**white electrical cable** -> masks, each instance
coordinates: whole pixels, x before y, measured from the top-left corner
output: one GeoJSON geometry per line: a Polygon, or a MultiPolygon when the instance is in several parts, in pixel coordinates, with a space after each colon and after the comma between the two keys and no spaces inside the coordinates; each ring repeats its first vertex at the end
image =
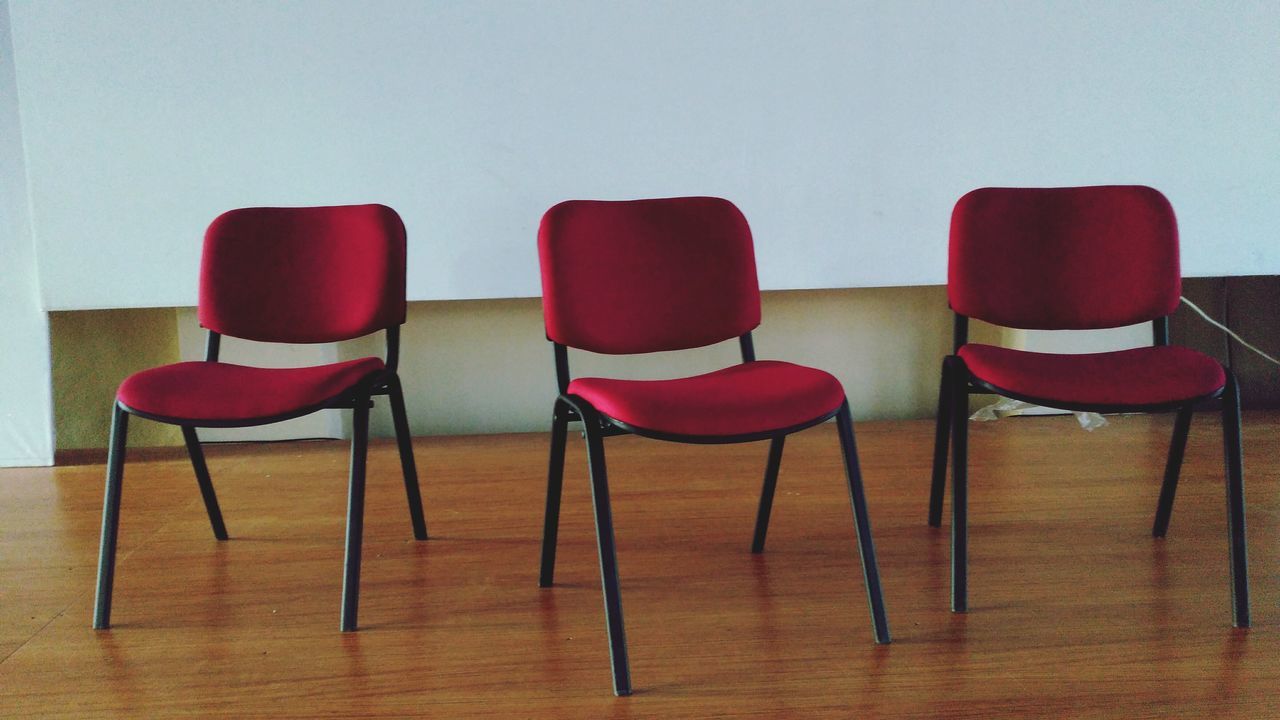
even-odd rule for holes
{"type": "Polygon", "coordinates": [[[1203,310],[1184,296],[1179,299],[1208,322],[1212,325],[1220,329],[1238,342],[1243,346],[1264,358],[1273,364],[1280,365],[1280,361],[1246,341],[1233,331],[1212,318],[1203,310]]]}

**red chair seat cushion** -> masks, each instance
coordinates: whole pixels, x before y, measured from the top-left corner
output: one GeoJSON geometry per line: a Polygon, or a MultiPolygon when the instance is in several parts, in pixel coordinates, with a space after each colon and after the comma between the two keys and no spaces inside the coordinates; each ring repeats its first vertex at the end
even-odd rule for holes
{"type": "Polygon", "coordinates": [[[627,380],[587,377],[575,379],[569,384],[567,392],[582,397],[603,414],[633,427],[663,433],[692,436],[731,436],[762,433],[799,425],[835,411],[845,399],[844,391],[838,380],[824,371],[780,361],[755,361],[696,376],[667,380],[627,380]]]}
{"type": "Polygon", "coordinates": [[[293,368],[260,368],[217,362],[185,362],[153,368],[131,375],[119,387],[116,399],[127,408],[148,415],[178,420],[252,423],[274,417],[300,415],[344,394],[369,376],[384,369],[383,361],[375,356],[350,361],[320,366],[293,368]]]}
{"type": "Polygon", "coordinates": [[[1174,346],[1153,346],[1113,352],[1082,354],[1048,354],[970,343],[961,347],[958,353],[974,377],[1012,393],[1047,401],[1057,400],[1072,406],[1099,405],[1153,405],[1179,402],[1212,394],[1225,385],[1225,374],[1221,365],[1212,358],[1189,348],[1174,346]]]}

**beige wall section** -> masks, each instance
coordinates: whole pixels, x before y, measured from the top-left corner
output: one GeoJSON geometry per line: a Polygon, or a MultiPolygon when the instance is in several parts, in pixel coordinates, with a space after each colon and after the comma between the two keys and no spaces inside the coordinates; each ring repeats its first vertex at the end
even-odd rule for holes
{"type": "MultiPolygon", "coordinates": [[[[760,359],[784,359],[823,368],[835,374],[845,386],[858,419],[928,417],[933,416],[941,358],[950,350],[951,318],[942,287],[916,287],[772,292],[763,295],[763,322],[754,337],[760,359]]],[[[551,345],[544,338],[540,300],[530,299],[412,303],[403,333],[402,374],[414,434],[480,433],[546,430],[556,387],[551,345]]],[[[705,349],[638,356],[604,356],[572,351],[569,359],[574,376],[601,374],[631,378],[662,378],[708,371],[739,361],[737,342],[731,341],[705,349]]],[[[339,346],[343,358],[381,352],[380,341],[366,339],[339,346]]],[[[392,431],[388,412],[380,407],[372,415],[375,433],[386,435],[392,431]]],[[[990,341],[999,331],[975,326],[974,338],[990,341]]]]}
{"type": "MultiPolygon", "coordinates": [[[[920,418],[934,415],[940,362],[950,347],[951,319],[943,287],[886,288],[768,292],[763,296],[763,323],[754,335],[760,359],[784,359],[826,369],[842,380],[857,419],[920,418]]],[[[524,299],[411,303],[403,334],[401,370],[414,434],[456,434],[546,430],[555,388],[551,346],[544,338],[540,300],[524,299]]],[[[63,312],[50,314],[57,449],[100,448],[106,445],[111,401],[116,387],[126,374],[158,364],[202,357],[202,338],[192,308],[63,312]]],[[[730,341],[707,349],[618,358],[571,351],[574,376],[597,374],[634,378],[661,378],[702,372],[738,362],[737,343],[730,341]]],[[[1049,352],[1090,352],[1150,343],[1148,325],[1104,331],[1048,332],[999,329],[975,321],[971,325],[971,340],[1049,352]]],[[[224,360],[266,365],[311,364],[384,353],[381,335],[344,343],[282,349],[228,340],[224,345],[224,360]]],[[[304,426],[274,425],[275,435],[249,433],[252,438],[335,435],[347,419],[327,410],[304,426]]],[[[131,446],[181,444],[177,429],[141,420],[131,425],[131,446]]],[[[392,435],[389,413],[383,400],[371,415],[375,435],[392,435]]],[[[990,396],[974,396],[973,407],[991,402],[990,396]]],[[[204,439],[231,439],[206,430],[204,439]]]]}
{"type": "MultiPolygon", "coordinates": [[[[456,434],[546,430],[555,390],[552,350],[544,336],[540,299],[523,299],[411,303],[403,332],[401,368],[413,434],[456,434]]],[[[842,380],[857,419],[932,417],[941,359],[950,349],[951,319],[942,287],[917,287],[768,292],[763,297],[763,322],[754,337],[760,359],[782,359],[826,369],[842,380]]],[[[199,338],[192,309],[55,312],[52,317],[56,417],[59,449],[105,447],[111,400],[116,386],[129,372],[180,359],[199,359],[199,338]]],[[[737,342],[731,341],[709,348],[682,352],[619,357],[570,352],[574,376],[597,374],[634,378],[672,377],[707,371],[739,361],[737,342]]],[[[246,355],[232,342],[224,345],[224,360],[256,364],[305,364],[330,361],[330,346],[303,348],[304,354],[246,355]]],[[[181,444],[178,431],[148,421],[131,424],[130,445],[181,444]]],[[[384,353],[381,335],[336,345],[336,360],[384,353]]],[[[384,437],[393,433],[385,400],[372,412],[373,432],[384,437]]],[[[990,342],[1000,339],[999,331],[974,322],[973,339],[990,342]]],[[[314,429],[301,435],[328,434],[314,429]]]]}
{"type": "MultiPolygon", "coordinates": [[[[179,357],[176,317],[173,308],[62,312],[49,313],[56,442],[56,449],[103,448],[107,444],[112,406],[118,384],[131,373],[156,365],[177,361],[179,357]]],[[[180,431],[175,427],[147,421],[130,423],[129,446],[179,445],[183,442],[180,431]]]]}

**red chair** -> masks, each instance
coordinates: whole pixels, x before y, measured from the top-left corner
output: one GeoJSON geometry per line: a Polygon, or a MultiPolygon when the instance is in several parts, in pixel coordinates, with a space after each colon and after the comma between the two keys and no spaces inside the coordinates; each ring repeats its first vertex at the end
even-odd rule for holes
{"type": "Polygon", "coordinates": [[[353,408],[353,424],[341,630],[354,631],[357,621],[369,407],[373,395],[389,396],[415,538],[425,540],[427,535],[402,390],[396,370],[400,327],[405,319],[405,228],[395,211],[379,205],[304,208],[254,208],[229,211],[213,221],[206,234],[201,265],[198,318],[209,332],[205,361],[171,364],[136,373],[121,383],[114,406],[106,484],[94,622],[96,630],[109,627],[127,427],[130,415],[180,426],[216,539],[228,538],[196,431],[196,427],[247,427],[283,421],[328,408],[353,408]],[[286,343],[319,343],[345,340],[386,330],[387,358],[370,357],[317,367],[269,369],[218,362],[222,334],[256,341],[286,343]]]}
{"type": "Polygon", "coordinates": [[[783,362],[755,360],[751,331],[760,323],[760,300],[751,236],[746,220],[734,205],[723,199],[695,197],[618,202],[569,200],[550,209],[542,218],[539,241],[546,333],[554,348],[559,395],[554,408],[540,579],[542,588],[553,584],[567,423],[582,420],[586,438],[615,694],[631,693],[603,444],[605,437],[629,433],[662,440],[708,444],[771,440],[752,552],[762,552],[785,436],[836,417],[877,643],[890,641],[856,451],[851,414],[840,382],[823,371],[783,362]],[[607,354],[631,354],[701,347],[737,337],[744,363],[706,374],[673,380],[640,381],[597,378],[570,379],[567,347],[607,354]]]}
{"type": "Polygon", "coordinates": [[[1168,345],[1168,316],[1178,307],[1180,295],[1179,251],[1175,216],[1169,203],[1158,191],[1140,185],[1041,189],[988,188],[972,191],[957,202],[951,221],[948,297],[955,315],[954,352],[943,365],[928,523],[936,528],[941,522],[949,434],[952,442],[952,610],[967,610],[967,414],[969,393],[992,393],[1040,405],[1068,410],[1103,412],[1178,411],[1153,528],[1154,537],[1163,537],[1167,530],[1193,409],[1197,403],[1221,397],[1226,470],[1231,586],[1234,625],[1250,626],[1238,388],[1231,371],[1209,357],[1188,348],[1168,345]],[[1021,351],[967,342],[968,320],[972,317],[1001,326],[1030,329],[1091,329],[1117,327],[1152,321],[1154,346],[1113,352],[1065,355],[1021,351]]]}

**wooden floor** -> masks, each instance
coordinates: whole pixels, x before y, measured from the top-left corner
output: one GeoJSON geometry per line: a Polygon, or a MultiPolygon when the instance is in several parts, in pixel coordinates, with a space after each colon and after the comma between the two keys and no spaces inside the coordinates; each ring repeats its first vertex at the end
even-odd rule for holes
{"type": "Polygon", "coordinates": [[[371,457],[360,633],[338,633],[347,447],[335,441],[210,448],[208,454],[232,540],[214,542],[185,459],[134,459],[127,467],[112,631],[90,629],[103,470],[101,465],[0,471],[0,717],[425,717],[434,718],[951,717],[1280,718],[1280,499],[1280,413],[1249,413],[1245,433],[1254,627],[1246,632],[1230,628],[1220,430],[1214,414],[1196,416],[1169,538],[1155,541],[1148,533],[1172,417],[1115,417],[1106,429],[1086,434],[1069,418],[1030,418],[971,424],[971,613],[948,612],[949,531],[924,524],[932,427],[930,422],[859,423],[857,430],[894,644],[874,646],[833,425],[818,427],[788,440],[766,555],[747,552],[767,445],[687,446],[627,437],[607,440],[635,696],[612,697],[583,444],[571,434],[556,588],[539,590],[536,583],[547,438],[543,435],[418,439],[416,445],[432,540],[413,542],[392,444],[376,444],[371,457]]]}

